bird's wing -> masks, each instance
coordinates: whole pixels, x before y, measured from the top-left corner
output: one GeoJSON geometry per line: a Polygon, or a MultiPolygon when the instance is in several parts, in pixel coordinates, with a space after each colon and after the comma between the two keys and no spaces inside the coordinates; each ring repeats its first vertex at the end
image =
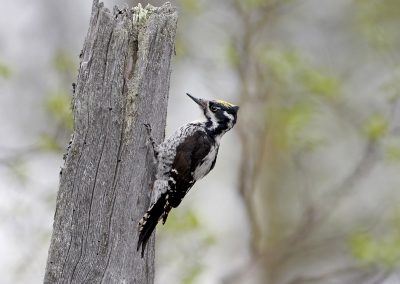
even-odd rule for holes
{"type": "Polygon", "coordinates": [[[139,223],[139,237],[137,247],[138,251],[141,245],[142,249],[141,255],[143,257],[146,245],[160,218],[162,218],[164,224],[166,220],[171,207],[177,207],[180,203],[188,191],[193,185],[195,181],[193,177],[193,173],[199,164],[209,152],[214,142],[204,131],[196,131],[185,139],[176,149],[176,155],[173,162],[169,180],[168,181],[168,190],[160,190],[161,194],[155,200],[139,223]]]}
{"type": "Polygon", "coordinates": [[[168,197],[168,203],[173,207],[177,207],[180,203],[185,195],[195,182],[193,174],[196,168],[207,155],[209,152],[214,142],[204,131],[196,131],[185,139],[176,149],[176,155],[172,165],[169,183],[170,189],[170,193],[168,197]]]}

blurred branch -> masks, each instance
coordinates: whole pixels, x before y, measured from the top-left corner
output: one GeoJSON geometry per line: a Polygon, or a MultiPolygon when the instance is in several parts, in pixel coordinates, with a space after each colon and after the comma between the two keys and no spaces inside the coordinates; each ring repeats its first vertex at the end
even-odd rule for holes
{"type": "MultiPolygon", "coordinates": [[[[318,226],[327,221],[332,214],[338,209],[340,202],[344,200],[350,193],[354,193],[353,189],[357,183],[370,174],[375,165],[380,161],[379,148],[379,141],[369,139],[366,145],[359,161],[354,167],[352,171],[336,186],[329,190],[325,196],[321,198],[324,202],[324,205],[320,206],[317,211],[318,213],[316,218],[313,218],[314,221],[312,226],[299,225],[299,231],[302,228],[309,227],[306,230],[310,235],[318,226]],[[328,203],[330,207],[323,206],[328,203]]],[[[397,106],[397,101],[391,105],[391,110],[389,113],[389,121],[392,125],[394,121],[395,110],[397,106]]],[[[396,127],[393,127],[388,134],[391,135],[395,135],[395,131],[396,127]]],[[[315,207],[317,205],[311,205],[311,207],[315,207]]],[[[306,214],[305,219],[309,218],[306,214]]],[[[303,223],[307,223],[305,220],[303,223]]]]}
{"type": "MultiPolygon", "coordinates": [[[[269,248],[262,247],[263,235],[262,227],[257,216],[257,207],[253,199],[256,190],[256,186],[261,177],[267,151],[266,146],[269,135],[265,122],[260,130],[253,124],[249,130],[250,123],[238,122],[238,131],[242,147],[241,160],[239,172],[239,192],[243,200],[252,234],[250,245],[251,258],[248,264],[229,278],[234,281],[236,277],[258,263],[265,263],[270,274],[279,274],[279,268],[293,256],[313,247],[304,245],[327,220],[336,212],[340,205],[350,194],[358,183],[371,173],[376,164],[380,161],[380,143],[381,129],[370,133],[360,158],[354,165],[352,170],[322,196],[323,203],[319,204],[309,196],[304,203],[304,213],[293,231],[269,248]]],[[[234,67],[239,79],[240,104],[244,112],[251,106],[267,103],[266,99],[271,91],[271,86],[265,86],[265,78],[262,74],[261,66],[254,51],[254,42],[262,37],[261,33],[267,25],[271,12],[276,13],[283,4],[283,1],[273,1],[264,6],[253,10],[245,8],[244,2],[235,1],[235,9],[242,24],[240,34],[232,39],[233,44],[239,59],[238,64],[234,67]],[[254,17],[254,13],[263,13],[261,18],[254,17]],[[253,98],[257,98],[258,104],[254,103],[253,98]]],[[[295,283],[313,283],[319,281],[319,278],[330,276],[325,275],[310,279],[297,279],[295,283]]],[[[372,279],[377,276],[376,272],[371,274],[362,272],[358,274],[372,279]]],[[[359,131],[359,125],[351,118],[347,123],[354,124],[354,130],[359,131]]],[[[333,104],[328,107],[338,110],[339,104],[333,104]]],[[[338,115],[338,119],[345,120],[350,117],[338,115]]],[[[360,271],[360,267],[356,266],[353,270],[360,271]]],[[[393,110],[389,121],[393,120],[393,110]]],[[[309,191],[306,184],[305,192],[309,191]]],[[[269,280],[274,283],[273,277],[269,280]]],[[[248,115],[257,115],[253,113],[248,115]]]]}
{"type": "MultiPolygon", "coordinates": [[[[266,152],[264,147],[257,147],[257,149],[261,149],[257,158],[253,162],[254,153],[252,153],[250,149],[248,135],[241,124],[239,124],[238,131],[241,143],[242,143],[242,161],[240,165],[239,176],[239,192],[245,202],[249,220],[250,226],[252,230],[252,237],[251,248],[253,254],[257,254],[257,249],[261,236],[260,226],[257,221],[256,208],[253,204],[254,192],[256,188],[255,184],[261,174],[262,164],[266,152]]],[[[267,137],[267,128],[266,126],[260,136],[261,138],[258,145],[265,145],[267,137]]]]}
{"type": "MultiPolygon", "coordinates": [[[[250,10],[245,9],[246,2],[241,1],[234,1],[234,7],[242,24],[243,30],[239,36],[232,39],[233,45],[236,49],[239,55],[240,60],[235,68],[240,82],[239,87],[239,103],[242,107],[250,104],[252,96],[250,94],[249,85],[251,73],[249,69],[252,65],[252,59],[254,56],[253,43],[258,34],[267,23],[269,19],[269,14],[283,4],[282,1],[273,1],[256,9],[250,10]],[[263,16],[254,23],[251,21],[253,13],[259,13],[263,16]]],[[[257,248],[261,238],[261,227],[258,223],[255,210],[256,208],[253,203],[255,184],[260,174],[265,153],[265,147],[267,136],[267,127],[264,123],[264,128],[259,130],[260,132],[258,136],[262,138],[257,143],[256,149],[250,146],[249,131],[246,124],[239,123],[237,127],[242,147],[242,160],[239,171],[239,192],[244,201],[252,233],[251,250],[253,254],[257,254],[257,248]],[[259,156],[253,154],[258,151],[259,156]]],[[[263,99],[267,94],[261,88],[258,95],[263,99]]],[[[260,72],[255,73],[260,75],[260,72]]]]}
{"type": "MultiPolygon", "coordinates": [[[[321,223],[327,219],[334,211],[333,209],[337,208],[339,202],[343,200],[347,195],[355,191],[350,190],[355,187],[356,183],[360,181],[364,177],[370,173],[373,168],[379,160],[378,153],[378,146],[375,141],[369,140],[358,163],[355,166],[352,172],[351,172],[341,181],[339,185],[335,187],[328,191],[327,196],[322,198],[328,204],[330,204],[329,209],[326,213],[326,215],[321,215],[319,219],[319,223],[321,223]]],[[[326,206],[323,207],[326,208],[326,206]]]]}

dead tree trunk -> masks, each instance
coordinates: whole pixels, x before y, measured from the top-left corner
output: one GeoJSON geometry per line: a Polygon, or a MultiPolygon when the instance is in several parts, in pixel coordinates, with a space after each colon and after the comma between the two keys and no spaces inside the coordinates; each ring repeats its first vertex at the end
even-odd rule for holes
{"type": "Polygon", "coordinates": [[[154,275],[154,238],[150,241],[144,259],[136,250],[138,222],[148,207],[154,177],[155,167],[152,163],[152,152],[146,144],[147,137],[144,123],[151,123],[155,140],[161,141],[164,137],[170,74],[170,63],[174,48],[177,19],[177,11],[168,3],[159,8],[150,7],[110,12],[95,0],[93,5],[89,28],[81,56],[81,63],[73,103],[75,130],[61,175],[52,235],[44,281],[46,283],[153,283],[154,275]]]}

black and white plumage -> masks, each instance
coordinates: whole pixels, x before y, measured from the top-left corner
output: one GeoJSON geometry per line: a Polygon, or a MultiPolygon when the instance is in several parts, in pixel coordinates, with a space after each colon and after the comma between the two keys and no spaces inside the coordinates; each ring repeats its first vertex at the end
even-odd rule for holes
{"type": "Polygon", "coordinates": [[[239,107],[223,101],[210,101],[196,98],[187,93],[187,95],[199,105],[205,117],[205,121],[198,121],[189,123],[181,127],[170,137],[157,146],[151,138],[150,127],[146,125],[150,135],[150,140],[152,144],[157,163],[157,169],[156,180],[154,184],[150,206],[139,223],[139,229],[138,250],[142,245],[142,258],[148,240],[160,219],[165,223],[171,209],[177,207],[181,202],[184,197],[197,180],[201,179],[211,171],[215,164],[218,152],[221,137],[235,125],[237,118],[237,114],[239,107]]]}

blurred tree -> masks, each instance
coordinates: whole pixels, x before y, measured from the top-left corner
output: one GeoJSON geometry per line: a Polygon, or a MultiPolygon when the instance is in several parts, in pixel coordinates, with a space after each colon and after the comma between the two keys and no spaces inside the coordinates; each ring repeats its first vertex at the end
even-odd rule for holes
{"type": "Polygon", "coordinates": [[[384,0],[380,1],[368,0],[354,0],[356,10],[355,25],[361,34],[373,47],[382,52],[386,52],[389,50],[393,50],[400,45],[400,32],[398,28],[398,24],[400,12],[400,6],[397,0],[384,0]]]}
{"type": "MultiPolygon", "coordinates": [[[[365,227],[365,223],[353,214],[345,223],[335,216],[342,214],[342,204],[349,200],[358,186],[372,173],[372,169],[382,160],[380,153],[384,139],[394,134],[390,127],[394,114],[374,114],[370,117],[353,119],[358,106],[353,106],[343,94],[343,82],[333,74],[311,64],[295,50],[284,47],[272,39],[274,23],[282,14],[293,6],[295,1],[236,1],[234,6],[241,29],[233,33],[226,52],[228,61],[239,79],[239,92],[241,111],[238,125],[242,146],[242,157],[240,166],[239,191],[243,198],[252,234],[250,245],[251,258],[248,265],[242,271],[227,279],[227,282],[241,283],[257,270],[260,283],[326,283],[333,280],[343,283],[365,283],[366,279],[383,281],[389,274],[388,265],[393,269],[399,260],[396,234],[386,236],[384,240],[375,240],[367,233],[355,233],[360,226],[365,227]],[[345,173],[317,180],[318,176],[327,175],[321,171],[330,158],[325,152],[336,152],[333,144],[340,139],[348,140],[355,136],[363,148],[353,166],[347,166],[345,173]],[[339,136],[337,130],[343,123],[347,125],[339,136]],[[375,264],[383,264],[381,270],[375,264]],[[326,263],[320,261],[329,258],[326,263]]],[[[400,4],[396,1],[356,1],[356,5],[362,6],[360,20],[357,25],[368,39],[382,47],[394,43],[397,36],[383,36],[382,32],[397,32],[400,4]]],[[[398,152],[392,147],[392,157],[398,152]]],[[[377,215],[378,220],[385,217],[377,215]]]]}

